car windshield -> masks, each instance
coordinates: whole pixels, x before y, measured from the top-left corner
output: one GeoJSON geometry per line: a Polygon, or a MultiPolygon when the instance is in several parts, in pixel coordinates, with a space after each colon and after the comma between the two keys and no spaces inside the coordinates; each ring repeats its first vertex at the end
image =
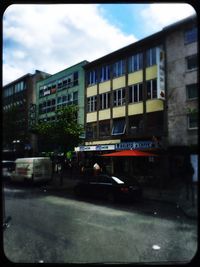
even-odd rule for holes
{"type": "Polygon", "coordinates": [[[114,181],[119,184],[124,184],[124,181],[123,181],[116,177],[115,176],[111,176],[114,181]]]}

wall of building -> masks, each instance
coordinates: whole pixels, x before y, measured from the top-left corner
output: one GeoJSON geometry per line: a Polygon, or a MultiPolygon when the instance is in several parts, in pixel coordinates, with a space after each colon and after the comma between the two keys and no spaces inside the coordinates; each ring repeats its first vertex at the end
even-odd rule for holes
{"type": "Polygon", "coordinates": [[[168,138],[169,146],[175,146],[177,145],[188,146],[197,144],[197,130],[188,130],[188,120],[187,116],[191,110],[198,109],[197,103],[197,99],[191,100],[187,100],[186,85],[197,83],[197,70],[187,70],[186,58],[189,56],[197,53],[197,41],[189,44],[185,44],[184,39],[184,35],[186,28],[183,27],[176,30],[170,33],[166,36],[166,48],[167,70],[167,91],[168,133],[168,138]]]}

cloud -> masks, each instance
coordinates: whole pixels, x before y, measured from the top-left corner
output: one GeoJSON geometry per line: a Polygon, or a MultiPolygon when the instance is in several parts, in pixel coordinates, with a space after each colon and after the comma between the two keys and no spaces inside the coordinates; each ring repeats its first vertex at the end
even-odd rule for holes
{"type": "Polygon", "coordinates": [[[33,73],[36,68],[53,74],[59,71],[77,63],[83,60],[91,61],[131,43],[137,41],[133,34],[129,35],[124,33],[116,26],[112,25],[103,15],[100,5],[96,4],[81,4],[77,5],[73,4],[61,5],[12,5],[5,11],[3,19],[3,78],[4,84],[12,81],[29,72],[33,73]]]}
{"type": "Polygon", "coordinates": [[[155,32],[160,30],[164,27],[170,24],[185,18],[196,13],[194,9],[191,5],[187,4],[182,4],[178,3],[176,4],[153,4],[147,5],[147,7],[142,10],[140,15],[144,21],[144,30],[147,32],[155,32]]]}

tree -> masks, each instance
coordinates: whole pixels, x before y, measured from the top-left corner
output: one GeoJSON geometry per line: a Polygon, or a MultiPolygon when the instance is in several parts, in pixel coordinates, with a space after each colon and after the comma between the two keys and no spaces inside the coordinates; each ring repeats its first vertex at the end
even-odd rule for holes
{"type": "Polygon", "coordinates": [[[75,146],[79,144],[80,140],[80,136],[83,131],[83,126],[79,124],[78,125],[77,118],[78,110],[78,106],[72,105],[70,105],[56,110],[55,115],[55,120],[53,121],[41,122],[36,124],[34,128],[34,131],[39,137],[42,142],[46,143],[46,146],[49,148],[55,149],[55,147],[59,150],[64,151],[69,150],[73,150],[75,146]]]}

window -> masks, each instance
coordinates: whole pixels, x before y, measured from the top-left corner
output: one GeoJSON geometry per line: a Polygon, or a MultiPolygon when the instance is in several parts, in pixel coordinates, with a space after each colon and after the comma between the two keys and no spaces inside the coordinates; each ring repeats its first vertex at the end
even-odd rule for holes
{"type": "Polygon", "coordinates": [[[125,104],[125,88],[120,88],[122,89],[115,90],[114,93],[114,106],[121,106],[125,104]]]}
{"type": "Polygon", "coordinates": [[[184,38],[185,44],[189,44],[197,41],[197,27],[193,27],[193,28],[186,31],[185,32],[184,38]]]}
{"type": "Polygon", "coordinates": [[[133,115],[135,116],[130,116],[129,119],[129,133],[132,134],[142,133],[144,129],[143,115],[133,115]]]}
{"type": "Polygon", "coordinates": [[[186,88],[186,92],[187,98],[188,100],[195,99],[198,97],[198,91],[197,84],[189,84],[191,85],[187,85],[186,88]]]}
{"type": "Polygon", "coordinates": [[[101,67],[100,78],[100,82],[102,82],[106,81],[110,79],[110,67],[108,64],[107,66],[103,66],[101,67]]]}
{"type": "Polygon", "coordinates": [[[78,92],[76,91],[77,92],[73,92],[73,103],[74,105],[78,105],[78,92]]]}
{"type": "Polygon", "coordinates": [[[190,113],[192,114],[188,114],[188,129],[197,129],[198,127],[198,122],[197,113],[190,113]]]}
{"type": "Polygon", "coordinates": [[[97,110],[97,97],[96,96],[92,96],[92,97],[87,98],[87,111],[89,112],[93,112],[97,110]]]}
{"type": "Polygon", "coordinates": [[[152,79],[154,80],[150,80],[146,82],[147,88],[147,99],[152,99],[157,98],[157,79],[152,79]]]}
{"type": "Polygon", "coordinates": [[[142,96],[142,87],[143,89],[142,83],[138,83],[140,84],[136,84],[129,87],[129,103],[134,103],[142,101],[143,97],[142,96]]]}
{"type": "Polygon", "coordinates": [[[137,71],[141,69],[142,69],[143,65],[143,57],[142,53],[137,53],[139,54],[136,54],[130,57],[129,60],[129,72],[132,72],[137,71]]]}
{"type": "Polygon", "coordinates": [[[147,67],[151,66],[156,64],[156,47],[152,48],[149,48],[151,49],[147,50],[146,56],[147,58],[146,57],[147,63],[147,67]]]}
{"type": "Polygon", "coordinates": [[[118,119],[113,121],[112,135],[119,135],[124,134],[126,126],[125,121],[125,119],[118,119]]]}
{"type": "Polygon", "coordinates": [[[125,73],[125,60],[121,60],[119,61],[115,63],[114,62],[113,69],[113,78],[121,76],[125,73]]]}
{"type": "Polygon", "coordinates": [[[97,138],[97,126],[96,122],[92,123],[87,124],[86,129],[86,138],[90,139],[94,139],[97,138]]]}
{"type": "Polygon", "coordinates": [[[110,107],[110,92],[102,94],[100,96],[100,109],[106,109],[110,107]]]}
{"type": "Polygon", "coordinates": [[[100,121],[99,124],[99,135],[102,139],[102,137],[106,137],[110,136],[110,120],[105,120],[107,121],[100,121]]]}
{"type": "Polygon", "coordinates": [[[77,72],[79,71],[73,73],[73,84],[74,86],[78,85],[78,80],[79,74],[78,76],[79,73],[77,72]]]}
{"type": "Polygon", "coordinates": [[[197,55],[196,54],[191,56],[190,56],[186,58],[187,64],[187,70],[192,70],[197,68],[197,55]]]}
{"type": "Polygon", "coordinates": [[[97,83],[97,71],[95,70],[90,71],[88,72],[87,81],[88,85],[93,85],[97,83]]]}

